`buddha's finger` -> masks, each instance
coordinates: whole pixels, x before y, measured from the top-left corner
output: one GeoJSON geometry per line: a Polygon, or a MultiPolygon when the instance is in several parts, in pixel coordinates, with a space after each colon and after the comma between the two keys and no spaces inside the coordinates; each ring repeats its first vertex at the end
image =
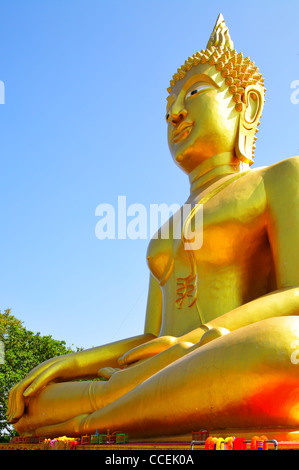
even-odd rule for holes
{"type": "Polygon", "coordinates": [[[30,377],[23,379],[20,383],[16,384],[10,392],[9,395],[8,407],[7,420],[9,423],[13,423],[21,417],[24,412],[25,404],[23,393],[26,388],[31,382],[32,379],[30,377]]]}
{"type": "Polygon", "coordinates": [[[105,378],[109,380],[114,373],[120,370],[121,369],[117,368],[106,367],[101,369],[100,369],[97,374],[100,377],[105,378]]]}
{"type": "Polygon", "coordinates": [[[230,333],[230,332],[228,329],[220,327],[216,327],[209,330],[205,333],[204,334],[198,344],[198,346],[202,346],[218,338],[226,335],[230,333]]]}
{"type": "Polygon", "coordinates": [[[14,400],[15,390],[17,386],[17,384],[10,390],[8,398],[8,403],[6,415],[8,423],[12,422],[11,421],[11,417],[13,416],[15,408],[15,402],[14,400]]]}
{"type": "Polygon", "coordinates": [[[161,348],[161,346],[157,345],[151,345],[146,348],[142,347],[143,348],[134,349],[125,354],[120,358],[118,360],[119,365],[122,366],[128,365],[144,359],[147,359],[156,355],[165,350],[165,348],[161,348]]]}
{"type": "Polygon", "coordinates": [[[13,405],[13,398],[14,392],[17,386],[17,383],[10,391],[8,396],[8,400],[7,413],[6,413],[8,417],[11,412],[13,405]]]}
{"type": "Polygon", "coordinates": [[[164,351],[175,344],[177,343],[177,339],[172,337],[161,337],[163,338],[158,338],[151,341],[150,342],[132,349],[123,355],[118,361],[121,366],[125,365],[145,359],[149,358],[160,353],[164,351]]]}
{"type": "Polygon", "coordinates": [[[44,426],[39,428],[35,429],[35,435],[48,437],[49,436],[57,435],[58,436],[79,436],[83,433],[82,426],[85,419],[90,415],[85,414],[84,415],[80,415],[65,422],[53,425],[44,426]]]}
{"type": "Polygon", "coordinates": [[[57,378],[57,372],[59,371],[60,365],[60,364],[55,363],[42,372],[30,385],[23,393],[24,398],[25,397],[30,397],[37,393],[37,392],[55,378],[57,378]]]}

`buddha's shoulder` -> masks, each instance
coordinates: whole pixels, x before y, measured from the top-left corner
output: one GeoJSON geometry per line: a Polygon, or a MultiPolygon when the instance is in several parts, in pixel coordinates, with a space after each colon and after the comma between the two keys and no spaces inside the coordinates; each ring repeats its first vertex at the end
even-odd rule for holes
{"type": "Polygon", "coordinates": [[[291,199],[297,201],[299,196],[298,190],[299,180],[299,156],[287,158],[285,159],[266,167],[257,168],[252,171],[253,182],[252,186],[260,188],[261,192],[269,203],[279,200],[283,203],[291,199]]]}
{"type": "Polygon", "coordinates": [[[289,174],[290,172],[295,174],[299,172],[299,156],[295,156],[283,160],[271,165],[271,166],[267,167],[267,169],[266,174],[270,172],[273,176],[276,174],[282,174],[281,172],[289,174]]]}
{"type": "Polygon", "coordinates": [[[271,185],[272,183],[277,181],[278,184],[283,184],[284,181],[296,180],[299,176],[299,156],[294,156],[280,161],[266,167],[259,167],[252,170],[251,174],[252,178],[263,179],[266,184],[271,181],[271,185]]]}

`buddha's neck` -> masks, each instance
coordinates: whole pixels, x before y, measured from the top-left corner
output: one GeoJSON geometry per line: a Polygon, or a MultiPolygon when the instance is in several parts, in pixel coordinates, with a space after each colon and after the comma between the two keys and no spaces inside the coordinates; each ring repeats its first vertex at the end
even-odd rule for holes
{"type": "Polygon", "coordinates": [[[206,160],[200,164],[189,174],[190,188],[190,194],[199,193],[215,182],[219,179],[227,175],[241,172],[247,170],[249,166],[240,161],[236,156],[229,152],[218,154],[206,160]]]}

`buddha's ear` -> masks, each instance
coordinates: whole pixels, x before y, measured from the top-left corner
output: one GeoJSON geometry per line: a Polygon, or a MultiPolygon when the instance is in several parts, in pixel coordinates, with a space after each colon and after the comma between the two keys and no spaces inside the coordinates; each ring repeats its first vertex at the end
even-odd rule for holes
{"type": "Polygon", "coordinates": [[[235,151],[238,158],[245,163],[253,164],[253,152],[256,132],[262,112],[264,104],[264,88],[259,85],[251,85],[246,87],[244,96],[242,109],[240,112],[239,127],[235,147],[235,151]]]}

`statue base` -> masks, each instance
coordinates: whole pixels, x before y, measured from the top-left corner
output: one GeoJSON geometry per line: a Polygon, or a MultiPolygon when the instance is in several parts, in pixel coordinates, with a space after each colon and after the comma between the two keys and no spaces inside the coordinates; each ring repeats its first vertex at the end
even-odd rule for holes
{"type": "MultiPolygon", "coordinates": [[[[209,436],[218,438],[220,437],[224,438],[231,437],[242,437],[249,441],[255,436],[266,436],[270,440],[274,440],[282,442],[297,442],[298,448],[299,448],[299,429],[280,427],[282,428],[252,428],[240,429],[238,428],[213,430],[209,431],[209,436]]],[[[171,436],[156,437],[143,439],[130,439],[130,442],[140,442],[147,443],[156,442],[160,443],[167,442],[190,443],[194,438],[191,432],[190,434],[171,436]]]]}
{"type": "MultiPolygon", "coordinates": [[[[199,444],[196,437],[200,432],[195,431],[192,433],[183,435],[156,437],[144,439],[135,439],[131,438],[127,443],[121,444],[112,443],[110,444],[91,444],[89,439],[77,438],[76,446],[72,447],[70,440],[73,438],[65,438],[69,441],[60,440],[52,443],[45,441],[34,443],[30,443],[30,438],[14,438],[14,442],[6,443],[0,443],[0,450],[80,450],[94,450],[113,451],[124,450],[137,451],[142,450],[155,451],[174,450],[178,451],[205,450],[204,441],[199,444]]],[[[259,428],[241,429],[222,429],[209,431],[209,437],[221,438],[224,439],[228,437],[241,438],[247,441],[247,450],[250,450],[250,442],[255,437],[263,438],[269,441],[268,448],[271,449],[286,450],[290,449],[295,450],[299,450],[299,430],[292,428],[267,428],[263,429],[259,428]]],[[[202,430],[201,432],[207,432],[202,430]]]]}

